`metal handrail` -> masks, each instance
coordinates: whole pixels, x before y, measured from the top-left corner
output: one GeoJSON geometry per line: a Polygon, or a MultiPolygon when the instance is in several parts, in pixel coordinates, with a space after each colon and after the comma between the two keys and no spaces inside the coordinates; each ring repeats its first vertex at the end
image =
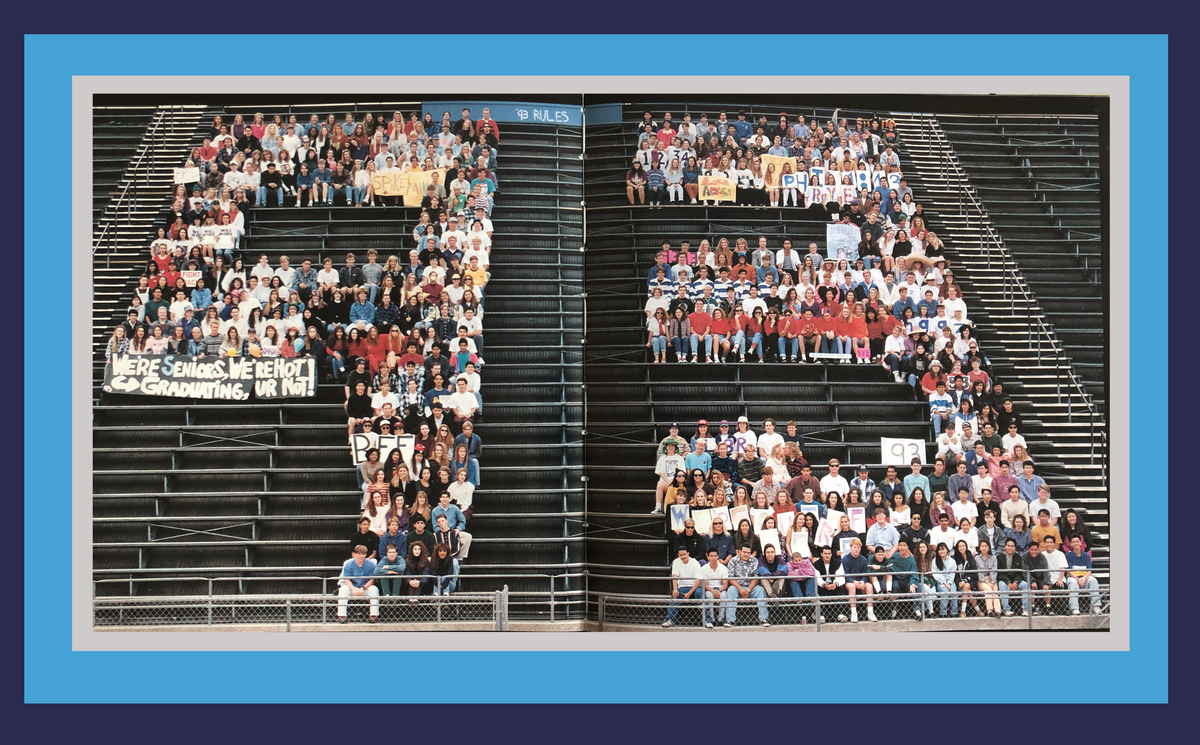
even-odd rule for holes
{"type": "Polygon", "coordinates": [[[93,256],[103,243],[104,238],[107,234],[110,227],[114,225],[119,214],[119,210],[130,190],[137,182],[136,173],[146,155],[154,149],[153,137],[166,117],[167,110],[171,112],[172,120],[174,115],[174,109],[159,108],[154,125],[144,138],[148,143],[130,169],[134,175],[125,186],[114,207],[112,217],[107,219],[100,236],[94,239],[93,256]]]}
{"type": "MultiPolygon", "coordinates": [[[[1000,265],[1010,295],[1010,307],[1015,307],[1015,291],[1019,288],[1025,301],[1031,306],[1036,305],[1036,301],[1030,294],[1023,278],[1017,274],[1017,263],[1008,250],[1001,237],[996,234],[986,208],[979,199],[973,186],[966,180],[961,168],[947,147],[941,150],[943,165],[953,169],[960,196],[960,211],[967,213],[962,208],[962,198],[964,194],[981,219],[979,227],[981,243],[986,232],[990,245],[995,245],[1007,259],[1000,265]]],[[[1099,418],[1099,412],[1091,395],[1086,391],[1052,330],[1041,316],[1036,316],[1039,338],[1044,335],[1055,356],[1066,361],[1066,375],[1086,405],[1089,418],[1099,418]]],[[[946,141],[945,135],[933,114],[926,114],[931,120],[930,127],[946,141]]],[[[1055,359],[1057,369],[1059,359],[1055,359]]]]}

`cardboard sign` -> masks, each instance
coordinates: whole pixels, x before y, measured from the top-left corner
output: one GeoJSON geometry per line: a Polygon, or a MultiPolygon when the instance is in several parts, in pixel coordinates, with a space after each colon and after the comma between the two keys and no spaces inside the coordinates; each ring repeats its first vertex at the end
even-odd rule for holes
{"type": "Polygon", "coordinates": [[[694,520],[696,532],[705,535],[711,535],[712,531],[712,509],[697,509],[692,512],[692,519],[694,520]]]}
{"type": "Polygon", "coordinates": [[[846,512],[850,519],[851,529],[861,534],[867,533],[866,506],[848,506],[846,512]]]}
{"type": "Polygon", "coordinates": [[[412,458],[415,451],[415,435],[408,434],[392,435],[383,436],[372,432],[354,434],[350,444],[352,462],[356,467],[367,460],[367,451],[374,447],[380,450],[380,461],[386,460],[393,449],[399,449],[405,463],[412,469],[412,458]]]}
{"type": "Polygon", "coordinates": [[[752,526],[756,534],[761,532],[763,523],[765,519],[773,514],[772,510],[768,509],[753,509],[749,512],[751,513],[752,526]]]}
{"type": "Polygon", "coordinates": [[[372,174],[371,181],[375,196],[404,196],[408,192],[409,174],[397,170],[395,171],[381,172],[377,171],[372,174]]]}
{"type": "Polygon", "coordinates": [[[780,187],[785,188],[800,189],[804,188],[804,174],[789,173],[780,175],[780,187]]]}
{"type": "Polygon", "coordinates": [[[785,535],[792,530],[797,514],[789,511],[779,513],[775,515],[777,523],[777,529],[781,535],[785,535]]]}
{"type": "Polygon", "coordinates": [[[708,534],[712,535],[712,527],[711,523],[716,522],[718,519],[722,521],[725,533],[733,533],[729,508],[726,505],[721,507],[715,507],[709,510],[710,524],[710,531],[708,534]]]}
{"type": "MultiPolygon", "coordinates": [[[[727,526],[727,532],[734,533],[738,532],[738,529],[742,520],[750,520],[750,509],[746,506],[740,506],[730,509],[730,522],[727,526]]],[[[753,526],[753,521],[750,525],[753,526]]]]}
{"type": "Polygon", "coordinates": [[[689,515],[689,506],[685,504],[681,505],[669,505],[669,513],[671,525],[671,529],[681,531],[685,529],[685,522],[689,515]]]}
{"type": "Polygon", "coordinates": [[[734,201],[736,197],[736,183],[732,180],[723,176],[699,176],[699,199],[718,201],[734,201]]]}
{"type": "Polygon", "coordinates": [[[808,531],[803,529],[793,532],[791,539],[790,553],[800,553],[802,557],[811,558],[811,551],[808,544],[808,531]]]}
{"type": "Polygon", "coordinates": [[[180,273],[185,282],[185,286],[194,288],[197,282],[203,275],[202,271],[194,270],[187,270],[180,273]]]}
{"type": "Polygon", "coordinates": [[[919,458],[921,463],[925,463],[925,443],[921,440],[901,438],[891,438],[881,437],[881,462],[885,465],[906,466],[910,465],[912,458],[919,458]]]}
{"type": "Polygon", "coordinates": [[[196,183],[200,181],[200,172],[198,167],[193,167],[189,168],[173,168],[174,184],[181,184],[196,183]]]}
{"type": "Polygon", "coordinates": [[[780,550],[780,539],[778,531],[774,530],[770,530],[764,532],[759,535],[759,539],[763,552],[765,558],[765,553],[768,546],[774,546],[777,555],[780,550]]]}

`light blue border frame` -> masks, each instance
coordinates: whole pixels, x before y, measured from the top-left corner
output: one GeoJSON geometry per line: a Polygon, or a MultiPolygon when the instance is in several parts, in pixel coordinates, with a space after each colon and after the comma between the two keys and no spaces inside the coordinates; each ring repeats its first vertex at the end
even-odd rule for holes
{"type": "MultiPolygon", "coordinates": [[[[350,700],[343,675],[347,652],[240,653],[71,652],[70,616],[63,602],[64,587],[27,578],[24,588],[26,702],[309,702],[350,700]],[[235,673],[247,668],[271,670],[270,680],[235,673]]],[[[1168,121],[1166,36],[1040,36],[953,36],[907,39],[918,48],[938,50],[936,54],[910,56],[902,72],[906,75],[1129,75],[1134,122],[1142,112],[1157,122],[1168,121]]],[[[472,652],[453,662],[470,671],[456,682],[455,701],[648,702],[661,700],[663,670],[670,668],[670,653],[472,652]],[[565,686],[563,671],[587,670],[565,686]]],[[[1088,683],[1012,687],[1013,701],[1167,702],[1167,624],[1161,582],[1131,583],[1131,652],[1043,653],[1021,660],[1011,651],[989,653],[992,665],[971,653],[971,667],[1027,669],[1031,663],[1052,672],[1087,671],[1088,683]],[[1080,660],[1078,654],[1105,658],[1080,660]]],[[[144,75],[165,72],[146,56],[146,36],[26,36],[24,81],[26,117],[71,110],[72,75],[144,75]]],[[[554,59],[556,75],[637,75],[646,73],[643,38],[620,36],[497,36],[489,40],[489,72],[498,75],[544,75],[546,59],[554,59]]],[[[57,554],[49,565],[29,544],[44,534],[45,505],[70,499],[70,478],[62,474],[63,453],[25,451],[24,520],[26,569],[70,566],[69,556],[57,554]]],[[[1167,375],[1157,356],[1137,355],[1131,361],[1131,378],[1140,382],[1130,393],[1133,433],[1146,432],[1148,437],[1132,437],[1131,462],[1160,462],[1167,420],[1167,375]]],[[[37,287],[46,256],[71,253],[71,225],[62,219],[62,202],[27,198],[23,207],[26,229],[24,286],[37,287]]],[[[23,378],[38,383],[36,393],[26,388],[25,441],[71,417],[71,402],[44,392],[71,389],[70,365],[43,365],[42,356],[26,348],[23,378]]],[[[1167,222],[1150,219],[1132,231],[1128,285],[1112,292],[1148,285],[1153,271],[1167,263],[1167,222]]],[[[1145,524],[1147,511],[1132,508],[1130,531],[1132,557],[1160,557],[1162,548],[1145,524]]],[[[1160,503],[1168,488],[1165,468],[1139,472],[1130,501],[1160,503]]],[[[208,36],[207,47],[211,59],[233,54],[273,36],[208,36]]],[[[1133,189],[1130,215],[1156,214],[1158,205],[1147,191],[1133,189]]],[[[1167,349],[1166,326],[1140,326],[1144,348],[1167,349]]],[[[1132,183],[1145,183],[1152,175],[1146,159],[1131,158],[1132,183]]],[[[25,339],[36,339],[33,298],[25,297],[25,339]]],[[[873,666],[865,652],[838,652],[838,663],[873,666]]],[[[25,159],[45,158],[45,147],[27,139],[25,159]]],[[[54,162],[61,172],[71,165],[59,138],[54,162]]],[[[387,37],[346,36],[345,44],[395,40],[387,37]]],[[[757,36],[745,42],[760,45],[786,38],[757,36]]],[[[809,652],[813,664],[821,668],[835,661],[811,657],[830,653],[809,652]]],[[[432,663],[437,652],[405,652],[432,663]]],[[[377,73],[406,74],[406,69],[387,70],[374,66],[377,73]]]]}

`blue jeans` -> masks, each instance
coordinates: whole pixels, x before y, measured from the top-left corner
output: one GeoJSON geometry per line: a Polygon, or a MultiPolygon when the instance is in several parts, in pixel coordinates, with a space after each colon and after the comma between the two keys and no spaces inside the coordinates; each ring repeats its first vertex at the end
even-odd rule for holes
{"type": "Polygon", "coordinates": [[[343,360],[341,360],[331,355],[327,355],[327,358],[331,364],[333,375],[335,379],[341,379],[345,374],[345,368],[343,360]]]}
{"type": "Polygon", "coordinates": [[[781,337],[778,343],[779,353],[781,358],[788,357],[785,350],[789,343],[791,349],[790,358],[794,359],[798,357],[799,351],[799,337],[791,338],[790,339],[781,337]]]}
{"type": "MultiPolygon", "coordinates": [[[[1066,582],[1067,586],[1070,590],[1069,601],[1069,606],[1072,611],[1079,611],[1079,591],[1081,586],[1075,576],[1068,576],[1066,582]]],[[[1089,592],[1093,608],[1101,606],[1101,597],[1098,582],[1095,577],[1089,576],[1081,587],[1089,592]]]]}
{"type": "Polygon", "coordinates": [[[257,190],[256,201],[256,205],[261,206],[266,206],[267,202],[268,191],[272,191],[276,194],[278,206],[283,206],[284,192],[280,186],[273,189],[263,186],[259,186],[257,190]]]}
{"type": "Polygon", "coordinates": [[[932,425],[936,436],[941,434],[943,426],[943,421],[941,417],[937,415],[931,417],[932,425]]]}
{"type": "MultiPolygon", "coordinates": [[[[768,609],[766,599],[766,590],[760,585],[756,585],[749,593],[749,597],[757,599],[758,616],[760,621],[765,621],[768,617],[768,609]]],[[[726,622],[736,624],[736,615],[737,607],[736,603],[732,603],[723,607],[726,622]]],[[[741,597],[737,584],[732,582],[724,594],[725,598],[735,600],[741,597]]]]}
{"type": "Polygon", "coordinates": [[[689,340],[681,337],[672,337],[672,345],[674,348],[679,359],[682,360],[688,356],[689,345],[689,340]]]}
{"type": "Polygon", "coordinates": [[[895,373],[900,371],[900,359],[896,354],[892,353],[885,356],[884,361],[892,372],[895,373]]]}
{"type": "MultiPolygon", "coordinates": [[[[711,334],[707,334],[703,337],[705,344],[705,349],[706,357],[711,358],[712,355],[713,339],[711,334]]],[[[692,350],[694,355],[698,355],[699,353],[700,335],[693,333],[691,337],[692,350]]]]}
{"type": "MultiPolygon", "coordinates": [[[[750,340],[752,348],[755,348],[760,356],[762,355],[761,345],[762,345],[762,333],[754,333],[750,340]]],[[[745,339],[743,339],[743,344],[744,346],[745,339]]]]}
{"type": "Polygon", "coordinates": [[[668,346],[668,340],[666,336],[654,336],[651,340],[652,348],[655,355],[665,354],[668,346]]]}
{"type": "Polygon", "coordinates": [[[720,607],[716,614],[716,618],[714,620],[714,606],[717,601],[706,586],[702,586],[703,595],[702,595],[704,602],[701,603],[703,611],[703,618],[705,623],[714,623],[714,621],[719,621],[726,616],[726,609],[734,603],[725,599],[725,595],[721,593],[720,607]]]}
{"type": "Polygon", "coordinates": [[[369,291],[369,300],[373,305],[376,301],[376,299],[379,288],[379,285],[378,285],[368,283],[363,286],[369,291]]]}
{"type": "Polygon", "coordinates": [[[685,597],[685,592],[690,589],[680,581],[679,590],[679,598],[672,598],[668,605],[666,621],[673,623],[677,616],[681,600],[691,599],[700,597],[704,587],[703,582],[688,594],[685,597]]]}
{"type": "Polygon", "coordinates": [[[792,597],[817,597],[817,590],[815,577],[810,577],[801,579],[789,579],[788,582],[792,597]]]}
{"type": "Polygon", "coordinates": [[[459,570],[459,564],[457,559],[452,559],[453,569],[453,576],[435,577],[434,582],[433,595],[449,595],[455,591],[457,587],[458,581],[457,575],[459,570]]]}
{"type": "Polygon", "coordinates": [[[939,600],[939,610],[941,615],[946,615],[948,606],[950,606],[950,611],[952,615],[957,615],[959,611],[959,602],[958,598],[959,592],[957,588],[953,588],[947,592],[946,586],[939,585],[938,592],[943,593],[939,600]]]}
{"type": "MultiPolygon", "coordinates": [[[[1006,612],[1010,610],[1010,590],[1007,583],[1001,581],[998,584],[998,591],[1002,610],[1006,612]]],[[[1018,584],[1018,591],[1021,595],[1023,600],[1025,595],[1028,591],[1029,587],[1027,582],[1022,580],[1018,584]]]]}
{"type": "Polygon", "coordinates": [[[356,187],[352,187],[353,201],[354,204],[359,204],[364,202],[367,193],[368,187],[356,187]]]}
{"type": "MultiPolygon", "coordinates": [[[[348,185],[337,190],[344,192],[346,199],[348,205],[354,204],[354,199],[355,187],[348,185]]],[[[332,194],[330,198],[330,203],[332,203],[332,194]]]]}
{"type": "Polygon", "coordinates": [[[739,330],[736,334],[730,336],[728,340],[731,344],[731,348],[736,348],[738,352],[739,356],[744,356],[746,349],[746,337],[744,331],[739,330]]]}

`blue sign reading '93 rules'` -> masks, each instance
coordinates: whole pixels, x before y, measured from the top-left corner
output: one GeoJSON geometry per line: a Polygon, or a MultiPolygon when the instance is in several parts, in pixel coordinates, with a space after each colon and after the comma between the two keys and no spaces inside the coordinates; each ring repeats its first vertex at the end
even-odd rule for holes
{"type": "Polygon", "coordinates": [[[474,122],[482,117],[484,108],[488,108],[490,117],[499,123],[512,122],[572,126],[580,126],[582,120],[580,106],[523,102],[455,101],[427,101],[422,104],[423,113],[430,114],[436,123],[441,121],[443,112],[449,111],[453,122],[462,118],[462,109],[469,109],[469,116],[474,122]]]}

